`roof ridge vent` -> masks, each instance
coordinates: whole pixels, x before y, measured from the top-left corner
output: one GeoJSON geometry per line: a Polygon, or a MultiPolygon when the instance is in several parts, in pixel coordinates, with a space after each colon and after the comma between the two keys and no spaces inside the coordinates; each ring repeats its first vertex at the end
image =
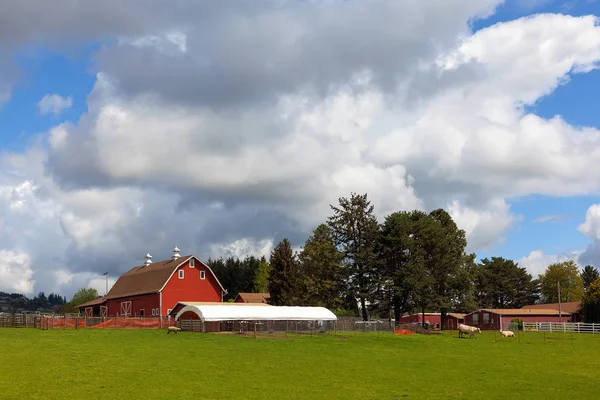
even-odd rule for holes
{"type": "Polygon", "coordinates": [[[149,252],[148,252],[145,257],[145,266],[149,266],[152,262],[152,257],[149,252]]]}
{"type": "Polygon", "coordinates": [[[177,260],[180,256],[180,250],[176,245],[174,249],[173,248],[173,253],[172,260],[177,260]]]}

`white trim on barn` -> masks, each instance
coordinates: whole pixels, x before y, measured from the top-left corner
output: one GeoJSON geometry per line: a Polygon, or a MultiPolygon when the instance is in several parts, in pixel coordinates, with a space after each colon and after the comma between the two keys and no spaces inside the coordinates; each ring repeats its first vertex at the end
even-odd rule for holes
{"type": "Polygon", "coordinates": [[[177,321],[185,312],[193,312],[203,321],[266,321],[270,320],[291,321],[336,321],[337,317],[329,309],[322,307],[277,306],[260,306],[243,304],[233,305],[208,305],[202,304],[188,305],[182,308],[175,317],[177,321]]]}
{"type": "Polygon", "coordinates": [[[228,292],[223,286],[216,275],[208,265],[201,260],[196,256],[192,255],[185,259],[179,264],[177,266],[166,281],[165,282],[161,288],[160,287],[159,293],[163,293],[162,292],[173,276],[174,273],[184,264],[192,258],[193,258],[199,262],[206,268],[209,270],[219,285],[222,291],[221,296],[223,298],[223,294],[227,294],[228,292]]]}

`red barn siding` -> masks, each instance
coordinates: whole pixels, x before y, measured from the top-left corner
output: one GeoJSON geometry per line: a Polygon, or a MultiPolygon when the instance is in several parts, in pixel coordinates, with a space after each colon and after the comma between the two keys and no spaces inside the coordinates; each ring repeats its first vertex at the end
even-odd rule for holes
{"type": "MultiPolygon", "coordinates": [[[[423,323],[423,314],[419,313],[420,314],[414,314],[402,316],[400,319],[400,323],[423,323]]],[[[425,313],[425,322],[427,322],[431,325],[437,324],[441,325],[441,316],[438,314],[429,313],[425,313]]]]}
{"type": "Polygon", "coordinates": [[[195,260],[195,264],[192,269],[189,265],[189,261],[177,268],[167,283],[162,291],[162,311],[161,315],[166,316],[168,310],[173,308],[179,301],[196,302],[222,302],[222,291],[220,286],[214,276],[207,267],[197,260],[195,260]],[[180,270],[184,270],[184,278],[180,280],[179,275],[180,270]],[[204,270],[205,279],[200,279],[200,274],[204,270]]]}
{"type": "Polygon", "coordinates": [[[108,307],[108,316],[122,315],[121,310],[121,302],[131,301],[131,316],[140,316],[143,308],[145,316],[152,316],[152,308],[160,308],[160,298],[158,293],[147,294],[134,296],[130,296],[122,298],[109,299],[105,302],[108,307]]]}
{"type": "Polygon", "coordinates": [[[462,318],[460,319],[450,315],[446,315],[446,329],[449,330],[454,330],[458,329],[458,325],[464,322],[462,318]]]}
{"type": "Polygon", "coordinates": [[[510,322],[514,319],[520,319],[526,322],[568,322],[571,318],[568,316],[540,315],[504,314],[500,315],[492,312],[478,311],[465,316],[464,320],[464,324],[478,327],[482,330],[500,330],[500,322],[502,325],[503,329],[508,329],[510,322]],[[484,321],[484,314],[488,313],[488,319],[484,321]],[[478,321],[475,321],[474,315],[478,315],[478,321]]]}

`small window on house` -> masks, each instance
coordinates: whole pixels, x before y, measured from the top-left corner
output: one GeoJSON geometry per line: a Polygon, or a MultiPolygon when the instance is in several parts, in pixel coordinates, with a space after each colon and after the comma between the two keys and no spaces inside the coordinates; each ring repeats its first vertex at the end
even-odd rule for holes
{"type": "Polygon", "coordinates": [[[155,316],[160,316],[159,308],[154,309],[156,310],[155,314],[157,315],[155,316]]]}
{"type": "Polygon", "coordinates": [[[204,280],[205,278],[205,271],[200,271],[200,279],[204,280]]]}
{"type": "Polygon", "coordinates": [[[154,315],[155,317],[155,309],[152,309],[152,313],[151,311],[153,317],[154,315]]]}
{"type": "Polygon", "coordinates": [[[179,270],[178,275],[179,279],[184,279],[184,270],[179,270]]]}
{"type": "Polygon", "coordinates": [[[483,323],[485,324],[489,324],[490,322],[490,314],[488,313],[483,313],[483,323]]]}
{"type": "Polygon", "coordinates": [[[190,259],[189,263],[189,267],[192,268],[195,266],[195,261],[192,257],[192,259],[190,259]]]}
{"type": "Polygon", "coordinates": [[[473,314],[473,325],[478,325],[479,323],[479,314],[477,313],[475,314],[473,314]]]}

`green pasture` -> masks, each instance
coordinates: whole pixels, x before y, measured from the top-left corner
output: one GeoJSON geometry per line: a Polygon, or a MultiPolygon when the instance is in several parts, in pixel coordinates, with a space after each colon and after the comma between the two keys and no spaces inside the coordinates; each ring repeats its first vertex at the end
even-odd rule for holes
{"type": "Polygon", "coordinates": [[[404,399],[596,399],[600,397],[600,336],[558,334],[524,333],[518,338],[501,339],[492,332],[485,332],[476,339],[459,339],[455,332],[442,335],[394,336],[388,333],[354,334],[335,337],[331,335],[291,335],[287,337],[268,338],[182,332],[177,335],[167,335],[165,330],[66,330],[44,331],[33,329],[0,328],[0,400],[57,399],[404,399]]]}

